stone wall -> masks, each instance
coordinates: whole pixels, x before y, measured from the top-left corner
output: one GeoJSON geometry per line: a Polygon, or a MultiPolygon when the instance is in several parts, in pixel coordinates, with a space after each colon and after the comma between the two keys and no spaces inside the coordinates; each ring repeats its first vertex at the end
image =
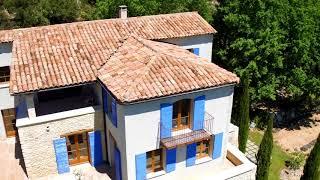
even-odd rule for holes
{"type": "MultiPolygon", "coordinates": [[[[85,112],[87,113],[79,113],[79,115],[74,115],[74,113],[69,113],[73,116],[51,121],[46,121],[42,123],[37,123],[25,125],[18,128],[22,150],[27,171],[29,178],[39,177],[57,173],[57,168],[56,161],[53,144],[53,139],[58,138],[64,134],[86,129],[100,130],[103,131],[103,116],[101,108],[96,109],[89,113],[87,109],[85,112]]],[[[104,160],[106,156],[105,154],[104,133],[105,132],[101,132],[102,138],[103,152],[104,160]]],[[[28,119],[21,119],[21,121],[25,121],[32,120],[28,119]]],[[[39,116],[37,121],[41,120],[41,116],[39,116]]],[[[50,114],[50,116],[55,116],[55,114],[50,114]]],[[[79,109],[75,111],[82,111],[79,109]]],[[[44,116],[43,119],[47,119],[44,116]]]]}

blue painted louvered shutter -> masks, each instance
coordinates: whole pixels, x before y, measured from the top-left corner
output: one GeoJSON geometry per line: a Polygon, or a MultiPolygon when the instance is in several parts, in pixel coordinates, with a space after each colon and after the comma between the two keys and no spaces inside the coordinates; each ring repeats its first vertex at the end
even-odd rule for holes
{"type": "Polygon", "coordinates": [[[223,137],[223,133],[218,133],[220,134],[215,134],[213,138],[213,143],[214,141],[213,145],[212,158],[215,159],[219,158],[221,156],[222,148],[223,137]]]}
{"type": "Polygon", "coordinates": [[[115,160],[115,172],[116,180],[121,180],[122,178],[121,162],[121,155],[119,150],[116,146],[114,153],[116,154],[114,154],[115,160]]]}
{"type": "Polygon", "coordinates": [[[107,104],[108,100],[108,95],[107,91],[103,88],[102,89],[103,94],[102,92],[103,96],[103,105],[104,113],[106,114],[110,113],[108,111],[108,102],[107,104]]]}
{"type": "Polygon", "coordinates": [[[160,105],[160,137],[163,138],[171,137],[172,122],[172,118],[173,108],[172,104],[166,103],[160,105]]]}
{"type": "Polygon", "coordinates": [[[91,164],[94,166],[96,166],[103,163],[102,146],[101,139],[101,135],[100,131],[93,131],[95,132],[90,132],[88,133],[89,137],[90,151],[91,164]]]}
{"type": "Polygon", "coordinates": [[[143,153],[135,156],[136,173],[136,180],[145,180],[146,178],[146,161],[147,163],[146,157],[146,153],[143,153]]]}
{"type": "Polygon", "coordinates": [[[199,56],[199,48],[194,48],[193,51],[193,53],[199,56]]]}
{"type": "Polygon", "coordinates": [[[112,122],[115,127],[117,127],[117,103],[115,99],[113,97],[112,99],[112,115],[111,119],[112,117],[112,122]]]}
{"type": "Polygon", "coordinates": [[[204,96],[200,96],[194,99],[194,111],[193,126],[193,130],[196,130],[203,129],[204,120],[205,108],[205,96],[203,95],[204,96]]]}
{"type": "Polygon", "coordinates": [[[188,167],[194,165],[196,160],[196,143],[191,144],[187,145],[186,161],[186,166],[188,167]]]}
{"type": "Polygon", "coordinates": [[[56,159],[57,167],[59,175],[60,174],[65,173],[70,171],[69,164],[67,149],[66,142],[66,138],[61,138],[53,140],[54,147],[56,159]]]}
{"type": "Polygon", "coordinates": [[[175,170],[176,164],[176,148],[172,149],[166,149],[166,172],[171,172],[175,170]]]}

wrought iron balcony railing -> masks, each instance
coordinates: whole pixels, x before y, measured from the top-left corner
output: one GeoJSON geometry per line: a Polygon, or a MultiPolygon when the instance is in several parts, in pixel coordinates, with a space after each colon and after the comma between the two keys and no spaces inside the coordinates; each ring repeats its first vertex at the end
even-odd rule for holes
{"type": "Polygon", "coordinates": [[[167,124],[160,123],[159,126],[159,138],[161,145],[169,149],[184,144],[188,144],[206,139],[210,138],[212,134],[214,117],[208,113],[206,112],[205,111],[204,120],[202,121],[195,121],[191,120],[188,125],[185,125],[178,128],[170,126],[167,124]],[[162,135],[165,134],[162,132],[167,132],[166,135],[162,135]]]}

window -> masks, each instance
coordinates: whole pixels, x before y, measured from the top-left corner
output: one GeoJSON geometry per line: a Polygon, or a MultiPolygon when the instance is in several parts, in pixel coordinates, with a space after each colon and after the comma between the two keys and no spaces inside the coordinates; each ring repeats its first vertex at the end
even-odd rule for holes
{"type": "Polygon", "coordinates": [[[204,158],[202,157],[207,157],[209,156],[210,146],[210,139],[207,139],[199,142],[197,142],[196,155],[197,159],[204,158]]]}
{"type": "Polygon", "coordinates": [[[199,56],[199,48],[191,48],[186,50],[188,50],[188,51],[194,54],[199,56]]]}
{"type": "Polygon", "coordinates": [[[173,111],[172,126],[173,130],[178,130],[185,129],[190,127],[190,111],[191,103],[190,99],[185,99],[175,102],[173,105],[173,111]]]}
{"type": "Polygon", "coordinates": [[[162,170],[163,170],[163,164],[162,149],[158,149],[156,150],[147,152],[147,171],[148,173],[152,172],[156,172],[162,170]]]}
{"type": "Polygon", "coordinates": [[[88,139],[88,135],[87,131],[81,131],[83,132],[79,132],[71,134],[65,135],[68,154],[69,164],[73,165],[74,164],[78,164],[84,162],[88,162],[89,160],[89,156],[88,139]]]}
{"type": "Polygon", "coordinates": [[[16,117],[15,108],[11,108],[13,109],[6,109],[1,111],[4,123],[6,133],[7,137],[12,137],[16,135],[17,134],[16,121],[16,117]]]}
{"type": "Polygon", "coordinates": [[[186,50],[190,51],[188,52],[194,53],[194,49],[192,48],[186,50]]]}
{"type": "Polygon", "coordinates": [[[10,79],[10,67],[8,66],[4,67],[0,67],[0,83],[3,82],[8,82],[10,79]]]}

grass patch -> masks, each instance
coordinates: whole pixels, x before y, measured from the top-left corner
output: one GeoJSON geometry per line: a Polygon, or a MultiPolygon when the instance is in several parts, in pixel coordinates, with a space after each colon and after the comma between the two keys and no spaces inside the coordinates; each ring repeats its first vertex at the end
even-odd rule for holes
{"type": "MultiPolygon", "coordinates": [[[[269,171],[269,179],[272,180],[280,180],[280,174],[281,170],[285,167],[285,161],[289,159],[290,159],[290,155],[282,150],[281,147],[274,143],[273,147],[271,163],[269,171]]],[[[249,135],[249,139],[259,146],[263,136],[263,133],[259,131],[255,130],[250,130],[249,135]]]]}

